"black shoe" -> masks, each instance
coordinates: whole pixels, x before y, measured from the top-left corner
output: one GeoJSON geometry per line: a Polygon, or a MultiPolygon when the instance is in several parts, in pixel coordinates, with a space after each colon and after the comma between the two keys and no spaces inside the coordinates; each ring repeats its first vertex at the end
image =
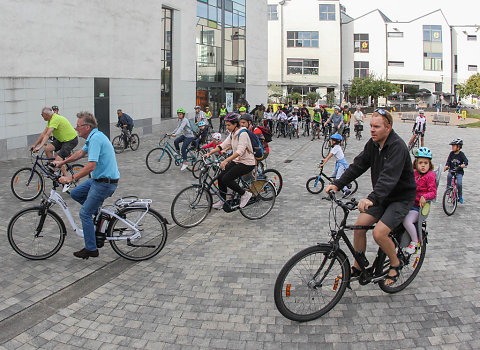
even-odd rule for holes
{"type": "Polygon", "coordinates": [[[82,249],[82,250],[75,252],[72,254],[76,257],[84,259],[88,259],[90,257],[98,257],[99,255],[99,254],[98,250],[92,251],[88,250],[85,248],[82,249]]]}

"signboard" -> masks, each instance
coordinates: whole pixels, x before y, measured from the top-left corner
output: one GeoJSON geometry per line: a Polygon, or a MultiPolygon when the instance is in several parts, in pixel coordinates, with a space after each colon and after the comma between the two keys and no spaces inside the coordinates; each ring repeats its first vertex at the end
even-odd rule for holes
{"type": "Polygon", "coordinates": [[[229,113],[233,111],[233,93],[227,92],[226,93],[226,108],[229,113]]]}

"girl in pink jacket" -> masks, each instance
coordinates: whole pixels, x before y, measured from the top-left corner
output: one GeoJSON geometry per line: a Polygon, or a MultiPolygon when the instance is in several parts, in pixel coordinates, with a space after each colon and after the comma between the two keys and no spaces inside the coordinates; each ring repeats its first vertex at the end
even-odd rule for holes
{"type": "Polygon", "coordinates": [[[437,191],[435,174],[433,170],[434,168],[432,161],[432,154],[431,150],[425,147],[422,147],[417,150],[413,164],[415,180],[417,185],[416,194],[414,205],[405,218],[403,224],[408,233],[410,234],[411,242],[409,246],[405,251],[409,254],[413,254],[418,246],[418,236],[416,226],[419,216],[419,211],[425,204],[427,200],[432,200],[436,197],[437,191]]]}

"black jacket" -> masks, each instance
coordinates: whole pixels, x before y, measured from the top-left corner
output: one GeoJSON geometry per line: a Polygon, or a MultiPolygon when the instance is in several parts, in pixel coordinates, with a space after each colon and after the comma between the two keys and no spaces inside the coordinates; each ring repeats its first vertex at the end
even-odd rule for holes
{"type": "Polygon", "coordinates": [[[379,148],[379,144],[370,139],[366,144],[363,151],[355,158],[353,162],[339,179],[333,182],[337,187],[341,188],[364,173],[369,168],[371,168],[371,179],[373,190],[367,197],[375,206],[386,204],[393,202],[415,200],[416,192],[416,185],[413,170],[412,163],[408,149],[402,138],[392,130],[387,139],[382,149],[379,148]]]}

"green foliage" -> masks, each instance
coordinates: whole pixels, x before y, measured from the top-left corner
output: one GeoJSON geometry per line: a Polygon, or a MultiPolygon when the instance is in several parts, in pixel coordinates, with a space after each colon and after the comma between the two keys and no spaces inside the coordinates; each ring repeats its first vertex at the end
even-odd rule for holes
{"type": "Polygon", "coordinates": [[[334,105],[335,101],[335,93],[332,91],[330,91],[326,96],[326,101],[328,106],[330,106],[334,105]]]}
{"type": "Polygon", "coordinates": [[[291,93],[288,97],[289,100],[295,103],[297,103],[297,101],[302,99],[302,95],[301,94],[297,92],[292,92],[294,93],[291,93]]]}
{"type": "Polygon", "coordinates": [[[355,78],[351,81],[352,85],[350,89],[350,96],[355,97],[368,98],[369,96],[375,99],[375,105],[379,96],[386,97],[390,95],[395,91],[397,91],[400,89],[397,85],[393,84],[388,81],[378,78],[376,78],[373,74],[368,77],[364,78],[355,78]]]}
{"type": "Polygon", "coordinates": [[[270,85],[268,91],[269,103],[280,102],[282,102],[283,94],[283,89],[281,86],[275,85],[270,85]]]}
{"type": "Polygon", "coordinates": [[[460,98],[467,96],[474,95],[479,96],[480,94],[480,73],[476,73],[478,74],[473,75],[467,80],[465,84],[461,84],[458,86],[458,90],[460,98]]]}
{"type": "Polygon", "coordinates": [[[320,95],[316,92],[311,91],[313,92],[307,92],[306,98],[309,104],[312,105],[316,103],[316,102],[320,97],[320,95]]]}

